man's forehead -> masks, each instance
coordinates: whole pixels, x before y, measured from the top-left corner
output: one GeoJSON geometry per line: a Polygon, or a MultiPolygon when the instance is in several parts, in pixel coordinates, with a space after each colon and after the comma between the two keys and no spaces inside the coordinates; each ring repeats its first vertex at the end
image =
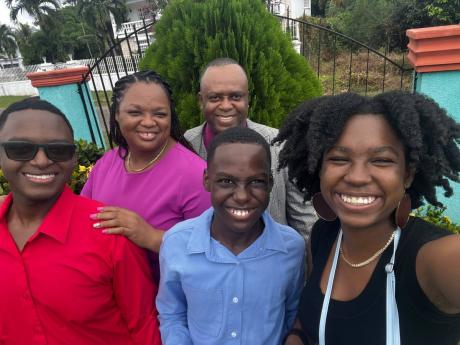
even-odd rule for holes
{"type": "Polygon", "coordinates": [[[234,64],[230,65],[216,66],[209,67],[204,73],[201,80],[201,88],[213,88],[223,84],[238,86],[247,90],[247,85],[248,81],[245,73],[241,66],[234,64]]]}

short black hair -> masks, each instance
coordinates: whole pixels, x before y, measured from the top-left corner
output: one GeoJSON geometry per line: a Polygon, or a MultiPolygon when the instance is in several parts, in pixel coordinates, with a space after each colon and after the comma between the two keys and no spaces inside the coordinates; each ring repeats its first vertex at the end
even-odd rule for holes
{"type": "Polygon", "coordinates": [[[267,158],[268,168],[270,169],[271,165],[271,161],[270,146],[267,142],[262,135],[251,129],[246,127],[234,127],[223,131],[214,138],[207,149],[207,163],[209,167],[214,157],[216,149],[220,146],[224,144],[234,143],[253,144],[260,145],[264,150],[266,154],[267,158]]]}
{"type": "Polygon", "coordinates": [[[443,187],[445,197],[451,196],[453,191],[448,180],[459,182],[460,158],[460,151],[457,145],[460,141],[460,125],[450,118],[438,104],[424,95],[398,91],[392,91],[372,97],[366,97],[351,93],[346,93],[334,96],[325,96],[305,102],[292,111],[286,119],[274,143],[285,142],[280,154],[280,167],[288,167],[289,177],[304,194],[306,200],[310,200],[313,195],[320,191],[319,174],[323,156],[337,141],[347,122],[352,116],[362,114],[374,114],[383,116],[393,129],[404,147],[408,167],[415,170],[414,180],[407,192],[411,198],[413,208],[421,206],[425,200],[436,206],[443,206],[436,198],[436,187],[443,187]]]}
{"type": "Polygon", "coordinates": [[[247,80],[248,78],[247,73],[243,67],[235,60],[229,57],[220,57],[222,58],[217,58],[209,62],[201,71],[199,80],[200,82],[200,88],[201,86],[203,76],[208,69],[212,67],[218,67],[230,65],[236,65],[240,67],[246,77],[247,80]]]}
{"type": "Polygon", "coordinates": [[[48,111],[61,117],[66,123],[71,133],[73,139],[74,135],[73,129],[69,121],[63,112],[55,106],[47,101],[43,100],[38,97],[31,97],[19,101],[12,104],[4,110],[0,116],[0,130],[3,128],[7,120],[12,113],[24,110],[32,109],[33,110],[41,110],[48,111]]]}
{"type": "Polygon", "coordinates": [[[128,145],[122,134],[118,123],[116,120],[116,115],[119,111],[120,104],[126,91],[134,84],[140,82],[140,83],[155,84],[160,86],[164,91],[168,99],[171,113],[171,137],[190,150],[195,153],[193,148],[183,135],[183,132],[180,126],[179,117],[176,111],[173,96],[172,90],[167,80],[153,70],[144,70],[122,77],[115,83],[112,94],[112,102],[110,106],[110,125],[109,140],[124,149],[119,151],[120,158],[125,158],[128,152],[128,145]]]}

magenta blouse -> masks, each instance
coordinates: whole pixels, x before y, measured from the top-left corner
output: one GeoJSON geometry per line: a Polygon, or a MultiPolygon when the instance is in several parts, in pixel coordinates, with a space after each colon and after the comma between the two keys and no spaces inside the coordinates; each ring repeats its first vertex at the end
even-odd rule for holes
{"type": "MultiPolygon", "coordinates": [[[[178,222],[197,216],[210,207],[210,194],[205,191],[203,184],[203,173],[207,163],[197,155],[190,151],[177,142],[163,157],[160,161],[147,170],[137,173],[126,172],[123,159],[118,155],[118,148],[108,151],[102,158],[98,160],[91,172],[88,179],[81,192],[83,196],[97,200],[107,205],[125,208],[136,212],[155,228],[163,230],[168,230],[178,222]]],[[[154,270],[158,273],[158,264],[156,255],[154,255],[154,270]]]]}

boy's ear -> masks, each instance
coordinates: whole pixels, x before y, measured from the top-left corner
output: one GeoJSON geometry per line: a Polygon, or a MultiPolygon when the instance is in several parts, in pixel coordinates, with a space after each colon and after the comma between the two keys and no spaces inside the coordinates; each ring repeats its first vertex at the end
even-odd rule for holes
{"type": "Polygon", "coordinates": [[[210,192],[210,185],[209,180],[208,171],[209,170],[205,169],[203,175],[203,184],[206,191],[210,192]]]}

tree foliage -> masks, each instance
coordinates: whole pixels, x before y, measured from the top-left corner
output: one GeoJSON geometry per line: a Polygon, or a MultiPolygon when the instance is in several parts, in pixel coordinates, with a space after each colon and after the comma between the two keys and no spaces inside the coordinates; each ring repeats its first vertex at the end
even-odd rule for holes
{"type": "Polygon", "coordinates": [[[37,64],[42,62],[42,57],[45,57],[47,61],[52,62],[64,61],[68,60],[70,53],[74,59],[90,58],[90,52],[99,52],[104,48],[101,44],[96,35],[95,30],[79,19],[77,12],[75,7],[70,6],[59,9],[55,12],[53,16],[45,16],[42,20],[40,29],[33,31],[30,26],[23,24],[19,26],[15,33],[19,47],[24,60],[24,64],[37,64]]]}
{"type": "Polygon", "coordinates": [[[238,61],[245,69],[249,76],[250,108],[249,117],[258,122],[278,127],[287,113],[304,100],[321,95],[321,87],[304,58],[295,52],[289,37],[283,33],[277,20],[269,13],[261,0],[172,0],[155,27],[155,42],[149,47],[141,64],[141,69],[152,69],[167,77],[172,85],[182,126],[188,128],[199,124],[202,120],[197,101],[200,72],[207,63],[218,57],[231,57],[238,61]]]}
{"type": "Polygon", "coordinates": [[[169,2],[169,0],[148,0],[149,8],[149,13],[154,20],[155,22],[159,17],[160,13],[164,10],[169,2]]]}
{"type": "Polygon", "coordinates": [[[7,6],[10,10],[10,16],[13,21],[16,21],[19,13],[26,12],[35,19],[40,26],[45,17],[51,14],[61,6],[58,0],[5,0],[7,6]]]}
{"type": "Polygon", "coordinates": [[[112,26],[110,15],[112,15],[115,21],[118,25],[127,20],[126,19],[127,8],[124,0],[78,0],[74,1],[75,4],[80,18],[86,22],[89,26],[93,28],[101,41],[105,41],[109,40],[113,45],[115,42],[112,26]]]}
{"type": "Polygon", "coordinates": [[[449,24],[460,23],[460,0],[430,0],[432,1],[426,2],[425,9],[429,17],[441,25],[445,24],[449,24]]]}
{"type": "Polygon", "coordinates": [[[0,24],[0,56],[2,57],[6,57],[10,59],[14,58],[16,56],[16,52],[17,46],[13,32],[10,27],[4,24],[0,24]]]}
{"type": "Polygon", "coordinates": [[[408,42],[405,34],[407,29],[453,24],[458,24],[460,20],[460,0],[312,0],[312,15],[326,17],[328,26],[374,48],[378,48],[387,46],[391,49],[405,50],[408,42]]]}
{"type": "Polygon", "coordinates": [[[328,12],[331,17],[329,22],[334,29],[347,35],[358,41],[375,48],[381,47],[385,42],[386,36],[385,25],[390,14],[390,5],[387,0],[356,0],[352,3],[344,4],[340,7],[333,4],[329,6],[328,12]]]}

